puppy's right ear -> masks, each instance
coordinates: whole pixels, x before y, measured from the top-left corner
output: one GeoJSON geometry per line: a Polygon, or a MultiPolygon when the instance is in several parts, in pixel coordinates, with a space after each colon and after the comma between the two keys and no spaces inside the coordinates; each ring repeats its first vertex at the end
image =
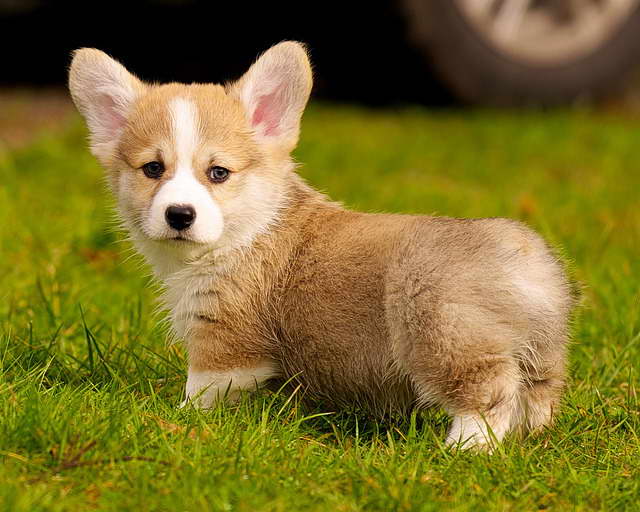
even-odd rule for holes
{"type": "Polygon", "coordinates": [[[74,51],[69,73],[69,89],[74,102],[86,121],[91,134],[91,148],[94,155],[105,164],[112,157],[134,102],[144,91],[145,85],[123,66],[103,52],[96,49],[85,48],[74,51]]]}

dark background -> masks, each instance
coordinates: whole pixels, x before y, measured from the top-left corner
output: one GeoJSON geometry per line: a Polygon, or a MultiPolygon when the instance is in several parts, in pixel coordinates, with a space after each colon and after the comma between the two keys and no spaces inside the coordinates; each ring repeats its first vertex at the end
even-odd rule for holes
{"type": "Polygon", "coordinates": [[[428,59],[410,44],[402,5],[400,1],[344,2],[228,2],[193,0],[84,1],[0,0],[0,44],[2,55],[0,86],[38,86],[65,85],[71,50],[81,47],[96,47],[110,54],[143,79],[151,81],[220,82],[238,78],[259,54],[275,43],[287,39],[302,41],[308,45],[315,70],[314,96],[335,101],[353,101],[375,105],[414,102],[432,105],[450,104],[453,98],[433,74],[428,59]]]}

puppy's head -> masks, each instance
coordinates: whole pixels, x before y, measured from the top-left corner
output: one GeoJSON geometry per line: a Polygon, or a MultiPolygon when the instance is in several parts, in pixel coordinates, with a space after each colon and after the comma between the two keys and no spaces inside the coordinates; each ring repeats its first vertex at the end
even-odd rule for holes
{"type": "Polygon", "coordinates": [[[143,83],[117,62],[99,50],[83,49],[76,51],[70,68],[69,87],[74,101],[90,129],[92,152],[107,170],[110,183],[117,197],[120,212],[134,239],[187,252],[195,248],[234,246],[246,244],[275,218],[282,202],[287,176],[292,167],[289,154],[297,143],[301,116],[309,96],[312,82],[310,65],[304,48],[296,42],[283,42],[273,47],[261,56],[240,80],[227,86],[208,84],[176,84],[154,85],[143,83]]]}

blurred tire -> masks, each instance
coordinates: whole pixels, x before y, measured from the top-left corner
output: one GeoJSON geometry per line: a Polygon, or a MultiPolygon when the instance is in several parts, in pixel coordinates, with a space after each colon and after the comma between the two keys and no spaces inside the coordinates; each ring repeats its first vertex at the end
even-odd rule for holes
{"type": "MultiPolygon", "coordinates": [[[[509,105],[554,105],[574,102],[579,99],[601,98],[621,89],[629,75],[640,63],[640,4],[634,5],[608,34],[585,52],[562,59],[536,59],[510,52],[496,44],[472,22],[462,8],[460,0],[403,0],[412,40],[433,64],[439,74],[463,100],[478,104],[509,105]]],[[[530,48],[524,47],[525,52],[537,48],[533,44],[530,48]]]]}

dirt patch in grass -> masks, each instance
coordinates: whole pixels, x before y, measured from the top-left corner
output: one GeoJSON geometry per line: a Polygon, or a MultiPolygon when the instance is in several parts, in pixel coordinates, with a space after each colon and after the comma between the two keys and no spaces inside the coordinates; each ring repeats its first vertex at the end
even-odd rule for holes
{"type": "Polygon", "coordinates": [[[0,89],[0,148],[14,148],[26,145],[43,131],[62,127],[69,122],[74,112],[74,108],[66,90],[61,88],[49,89],[32,89],[21,88],[17,89],[0,89]]]}

